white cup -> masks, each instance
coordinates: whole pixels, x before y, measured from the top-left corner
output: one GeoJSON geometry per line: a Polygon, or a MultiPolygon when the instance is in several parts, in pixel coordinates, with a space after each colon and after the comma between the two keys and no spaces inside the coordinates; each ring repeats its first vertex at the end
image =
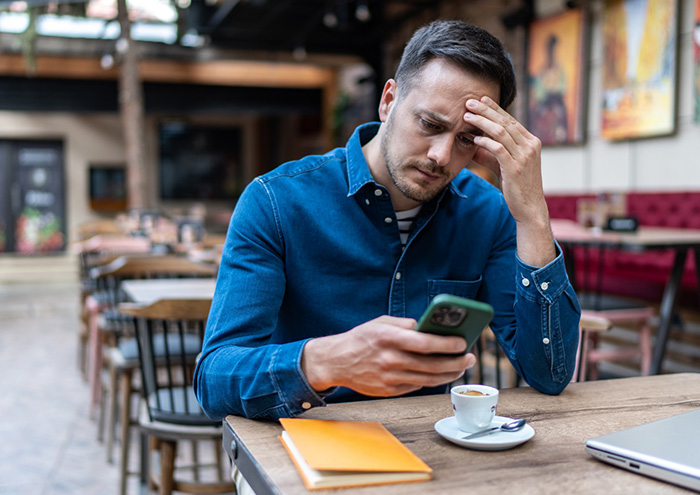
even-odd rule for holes
{"type": "Polygon", "coordinates": [[[486,385],[469,384],[456,386],[451,389],[451,401],[459,429],[465,432],[472,433],[489,427],[495,415],[498,401],[499,393],[498,389],[486,385]],[[467,391],[473,391],[481,394],[475,394],[467,395],[467,391]]]}

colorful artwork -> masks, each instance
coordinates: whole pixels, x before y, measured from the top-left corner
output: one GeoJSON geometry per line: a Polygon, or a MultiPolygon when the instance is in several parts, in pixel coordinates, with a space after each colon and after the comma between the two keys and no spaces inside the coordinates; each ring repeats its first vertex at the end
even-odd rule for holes
{"type": "Polygon", "coordinates": [[[610,0],[605,7],[603,29],[604,58],[603,63],[603,101],[601,135],[612,140],[646,137],[669,134],[675,130],[675,114],[678,16],[676,0],[610,0]]]}
{"type": "Polygon", "coordinates": [[[695,17],[693,33],[694,55],[694,83],[695,121],[700,123],[700,0],[695,0],[695,17]]]}
{"type": "Polygon", "coordinates": [[[584,120],[583,100],[584,48],[584,14],[582,9],[575,9],[556,16],[535,21],[530,27],[528,66],[528,111],[527,120],[529,130],[538,137],[544,145],[574,144],[583,142],[584,120]]]}
{"type": "Polygon", "coordinates": [[[17,220],[16,227],[16,251],[22,253],[38,253],[58,251],[64,248],[64,237],[61,228],[60,222],[53,212],[42,213],[36,209],[31,207],[25,207],[17,220]]]}

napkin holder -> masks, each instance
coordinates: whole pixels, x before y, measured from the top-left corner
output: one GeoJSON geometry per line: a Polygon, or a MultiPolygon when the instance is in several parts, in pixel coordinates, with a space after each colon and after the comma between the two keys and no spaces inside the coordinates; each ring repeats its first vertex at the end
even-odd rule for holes
{"type": "Polygon", "coordinates": [[[637,231],[639,225],[638,221],[636,217],[628,216],[612,216],[607,219],[607,224],[605,230],[617,232],[633,232],[637,231]]]}

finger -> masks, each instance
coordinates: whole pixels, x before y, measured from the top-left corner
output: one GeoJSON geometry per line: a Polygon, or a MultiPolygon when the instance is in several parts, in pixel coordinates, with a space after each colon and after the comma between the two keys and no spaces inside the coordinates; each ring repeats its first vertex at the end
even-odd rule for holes
{"type": "Polygon", "coordinates": [[[466,121],[484,131],[484,136],[476,136],[472,139],[476,145],[486,149],[497,157],[500,161],[505,158],[507,158],[506,153],[513,157],[517,153],[518,147],[517,143],[508,131],[502,126],[484,116],[475,113],[467,112],[464,117],[466,121]]]}
{"type": "Polygon", "coordinates": [[[366,395],[379,396],[392,396],[407,393],[422,387],[432,387],[442,385],[453,381],[461,377],[467,369],[473,366],[476,360],[473,354],[469,354],[453,358],[430,356],[430,357],[396,351],[392,353],[384,354],[375,373],[370,378],[366,375],[360,375],[358,380],[352,380],[345,385],[366,395]]]}
{"type": "Polygon", "coordinates": [[[384,315],[379,317],[374,320],[375,321],[382,324],[399,327],[403,329],[414,329],[417,324],[416,320],[412,318],[399,317],[384,315]]]}
{"type": "Polygon", "coordinates": [[[393,340],[392,344],[402,350],[419,354],[456,354],[465,352],[466,348],[466,342],[462,337],[456,336],[444,336],[415,331],[401,332],[392,335],[393,340]]]}
{"type": "Polygon", "coordinates": [[[412,353],[405,357],[401,364],[403,369],[413,372],[430,375],[460,373],[472,366],[475,362],[475,356],[471,353],[455,355],[429,355],[412,353]]]}
{"type": "Polygon", "coordinates": [[[458,379],[462,376],[467,368],[463,368],[453,371],[448,371],[440,373],[426,373],[418,371],[405,370],[404,372],[387,375],[387,379],[384,385],[389,388],[394,387],[408,386],[429,387],[433,387],[440,386],[458,379]]]}
{"type": "MultiPolygon", "coordinates": [[[[530,138],[531,134],[527,130],[520,122],[498,105],[498,104],[488,97],[482,97],[481,100],[471,99],[467,101],[467,109],[473,113],[482,116],[488,121],[503,129],[507,135],[511,137],[514,143],[519,144],[523,144],[530,138]]],[[[495,129],[496,134],[488,133],[492,138],[496,138],[499,131],[495,129]]]]}

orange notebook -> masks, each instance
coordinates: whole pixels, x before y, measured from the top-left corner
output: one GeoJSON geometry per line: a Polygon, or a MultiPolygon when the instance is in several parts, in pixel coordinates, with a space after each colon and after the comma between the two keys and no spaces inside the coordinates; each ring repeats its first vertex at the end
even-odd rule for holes
{"type": "Polygon", "coordinates": [[[381,424],[377,422],[318,420],[315,419],[284,418],[279,420],[285,430],[279,437],[297,468],[306,486],[311,490],[366,485],[428,480],[432,478],[432,469],[413,453],[381,424]]]}

